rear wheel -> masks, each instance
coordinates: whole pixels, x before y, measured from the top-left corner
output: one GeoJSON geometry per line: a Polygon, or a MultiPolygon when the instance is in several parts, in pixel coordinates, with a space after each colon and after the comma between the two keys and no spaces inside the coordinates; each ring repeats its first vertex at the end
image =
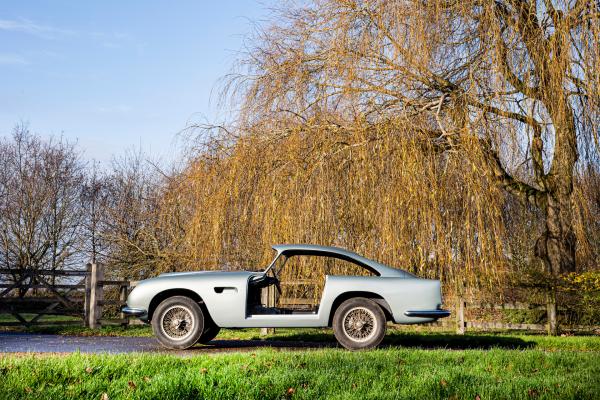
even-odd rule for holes
{"type": "Polygon", "coordinates": [[[158,340],[163,346],[173,349],[186,349],[194,345],[200,338],[204,330],[204,317],[200,306],[193,300],[188,297],[182,296],[175,296],[166,299],[160,303],[153,314],[152,323],[153,331],[158,340]]]}
{"type": "Polygon", "coordinates": [[[334,315],[333,322],[333,328],[335,336],[339,343],[344,347],[351,350],[356,350],[373,348],[380,344],[385,335],[386,329],[386,319],[384,313],[377,303],[369,299],[357,297],[344,301],[337,309],[334,315]]]}

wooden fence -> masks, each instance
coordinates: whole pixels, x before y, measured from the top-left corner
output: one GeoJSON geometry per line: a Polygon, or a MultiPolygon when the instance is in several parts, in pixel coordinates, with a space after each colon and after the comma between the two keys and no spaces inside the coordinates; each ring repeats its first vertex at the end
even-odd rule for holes
{"type": "Polygon", "coordinates": [[[465,334],[468,328],[483,330],[498,330],[502,329],[513,330],[518,330],[547,331],[549,335],[556,335],[558,332],[558,326],[556,308],[556,304],[549,303],[545,305],[522,303],[512,303],[496,304],[486,303],[468,302],[463,299],[458,299],[455,310],[456,320],[456,334],[465,334]],[[534,324],[491,322],[467,321],[465,317],[467,305],[474,309],[493,310],[545,310],[547,315],[547,324],[534,324]]]}
{"type": "MultiPolygon", "coordinates": [[[[37,325],[84,325],[96,330],[103,325],[119,324],[125,326],[139,323],[137,319],[132,319],[120,312],[121,307],[126,304],[127,295],[138,282],[126,280],[105,280],[104,267],[100,264],[88,264],[86,270],[72,271],[58,271],[40,270],[24,272],[10,283],[0,283],[0,313],[7,313],[13,315],[17,321],[11,322],[0,322],[0,326],[8,326],[23,325],[27,327],[37,325]],[[44,315],[67,315],[81,318],[73,321],[43,321],[44,315]],[[75,282],[55,284],[44,277],[51,276],[83,278],[75,282]],[[44,296],[22,296],[24,292],[41,288],[44,296]],[[107,318],[106,309],[113,305],[113,317],[107,318]],[[108,287],[114,287],[111,298],[105,298],[108,287]],[[27,313],[35,316],[28,320],[22,316],[27,313]]],[[[487,331],[492,330],[519,330],[546,331],[551,335],[557,334],[559,330],[557,319],[557,308],[555,304],[537,304],[515,303],[496,304],[469,302],[460,298],[452,309],[455,320],[449,317],[429,325],[449,329],[455,329],[457,334],[463,334],[471,329],[487,331]],[[547,315],[547,324],[508,323],[498,322],[484,322],[476,320],[467,320],[467,308],[485,310],[544,310],[547,315]]],[[[263,290],[262,302],[268,306],[300,307],[304,305],[314,305],[315,299],[284,297],[278,298],[275,289],[263,290]]],[[[569,329],[593,331],[600,330],[599,326],[568,326],[569,329]]],[[[303,280],[281,283],[287,285],[307,285],[311,282],[303,280]]],[[[15,271],[0,269],[0,276],[14,274],[15,271]]],[[[261,331],[265,333],[275,332],[272,328],[261,331]]]]}
{"type": "Polygon", "coordinates": [[[94,329],[107,324],[119,324],[128,325],[131,321],[121,312],[119,318],[104,318],[103,311],[105,306],[114,305],[119,309],[126,301],[128,293],[134,282],[123,280],[104,280],[104,267],[100,264],[88,264],[84,270],[26,270],[20,271],[0,268],[0,314],[11,315],[16,321],[0,321],[0,326],[30,326],[70,325],[87,326],[94,329]],[[105,287],[117,287],[118,295],[116,299],[105,299],[105,287]],[[65,320],[44,319],[45,316],[59,316],[71,317],[65,320]],[[72,282],[61,282],[66,279],[72,282]],[[1,278],[8,275],[9,279],[1,278]],[[55,283],[58,278],[61,283],[55,283]]]}
{"type": "Polygon", "coordinates": [[[134,287],[137,282],[126,280],[105,280],[104,267],[102,264],[91,264],[87,266],[90,270],[90,292],[88,310],[88,326],[93,329],[99,328],[102,325],[110,325],[119,324],[127,327],[131,322],[129,316],[119,312],[119,318],[105,318],[104,310],[106,306],[115,306],[118,311],[125,305],[130,290],[134,287]],[[114,299],[105,299],[105,292],[107,287],[116,287],[118,291],[118,296],[114,299]]]}
{"type": "Polygon", "coordinates": [[[87,284],[89,272],[85,270],[58,271],[54,270],[26,270],[18,271],[7,269],[0,269],[0,313],[12,315],[16,321],[1,321],[0,325],[7,326],[23,325],[27,327],[37,325],[80,325],[86,322],[87,284]],[[72,317],[77,317],[69,320],[42,320],[47,315],[62,315],[72,317]],[[69,283],[56,283],[56,278],[75,280],[69,283]],[[33,315],[29,320],[26,314],[33,315]],[[2,278],[9,275],[10,279],[2,278]]]}

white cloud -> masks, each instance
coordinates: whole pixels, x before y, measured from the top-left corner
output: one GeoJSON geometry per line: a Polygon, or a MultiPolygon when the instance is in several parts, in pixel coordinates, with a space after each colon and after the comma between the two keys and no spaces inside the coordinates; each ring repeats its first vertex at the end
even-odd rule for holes
{"type": "Polygon", "coordinates": [[[29,61],[20,55],[16,54],[0,54],[0,65],[26,65],[30,64],[29,61]]]}
{"type": "Polygon", "coordinates": [[[78,36],[88,38],[102,47],[114,49],[120,48],[124,45],[134,43],[133,37],[128,34],[121,32],[103,32],[99,31],[83,32],[75,30],[58,28],[53,26],[40,24],[28,19],[20,19],[16,20],[0,19],[0,31],[17,32],[28,34],[49,40],[67,36],[78,36]]]}
{"type": "Polygon", "coordinates": [[[75,34],[75,31],[58,28],[51,26],[38,24],[28,19],[10,20],[0,19],[0,30],[16,32],[21,32],[47,39],[53,39],[59,36],[71,35],[75,34]]]}

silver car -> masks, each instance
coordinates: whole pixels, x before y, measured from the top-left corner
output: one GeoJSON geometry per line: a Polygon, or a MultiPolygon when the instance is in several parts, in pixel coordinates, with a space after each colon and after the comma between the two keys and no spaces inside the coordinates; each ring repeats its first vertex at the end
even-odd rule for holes
{"type": "Polygon", "coordinates": [[[440,281],[419,278],[405,271],[387,266],[340,248],[301,244],[297,245],[275,245],[276,256],[266,269],[259,271],[215,271],[166,273],[154,278],[141,281],[130,294],[122,311],[152,324],[153,331],[162,345],[178,350],[188,348],[197,343],[206,343],[215,338],[221,328],[256,328],[333,327],[335,337],[342,346],[352,350],[376,347],[383,340],[388,320],[397,324],[414,324],[431,322],[449,315],[448,311],[442,309],[442,302],[440,281]],[[287,259],[299,256],[329,257],[350,262],[369,271],[372,276],[340,276],[326,275],[320,305],[309,310],[297,310],[273,307],[263,304],[261,293],[273,286],[281,293],[279,277],[287,259]]]}

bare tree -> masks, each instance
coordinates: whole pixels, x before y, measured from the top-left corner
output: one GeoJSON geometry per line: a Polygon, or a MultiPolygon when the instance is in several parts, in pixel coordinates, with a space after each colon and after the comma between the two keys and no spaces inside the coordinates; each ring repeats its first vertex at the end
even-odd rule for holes
{"type": "Polygon", "coordinates": [[[244,65],[249,69],[232,78],[230,87],[234,98],[241,98],[243,107],[242,126],[251,126],[261,120],[278,118],[282,114],[298,116],[302,123],[322,113],[335,113],[350,121],[363,118],[373,122],[398,118],[418,126],[434,142],[462,155],[467,160],[482,156],[498,184],[521,200],[542,210],[546,226],[535,246],[535,252],[553,276],[576,269],[576,241],[573,205],[574,176],[578,160],[597,162],[598,129],[600,118],[600,8],[594,0],[505,0],[427,1],[385,0],[373,1],[349,0],[316,0],[283,8],[276,22],[252,39],[244,65]],[[474,152],[465,143],[477,142],[481,151],[474,152]]]}
{"type": "Polygon", "coordinates": [[[82,233],[84,237],[85,252],[89,255],[89,260],[93,263],[104,261],[107,245],[103,239],[102,235],[107,224],[106,215],[106,211],[108,203],[108,190],[109,184],[105,175],[99,169],[99,163],[93,162],[91,168],[88,172],[83,183],[81,202],[84,215],[82,233]]]}
{"type": "Polygon", "coordinates": [[[161,221],[162,213],[167,210],[162,207],[165,184],[165,178],[141,151],[133,151],[114,159],[104,178],[106,200],[102,210],[104,221],[100,235],[107,247],[107,260],[110,264],[114,273],[127,276],[137,275],[144,276],[153,271],[174,267],[174,263],[169,259],[170,249],[171,237],[163,234],[165,226],[161,221]]]}
{"type": "Polygon", "coordinates": [[[0,140],[0,241],[2,248],[0,259],[0,265],[14,271],[13,279],[18,280],[29,271],[39,269],[57,270],[67,268],[79,262],[79,255],[81,248],[80,228],[82,213],[79,205],[80,191],[84,170],[74,146],[62,140],[55,140],[44,141],[32,134],[23,126],[19,126],[14,129],[12,137],[0,140]]]}

